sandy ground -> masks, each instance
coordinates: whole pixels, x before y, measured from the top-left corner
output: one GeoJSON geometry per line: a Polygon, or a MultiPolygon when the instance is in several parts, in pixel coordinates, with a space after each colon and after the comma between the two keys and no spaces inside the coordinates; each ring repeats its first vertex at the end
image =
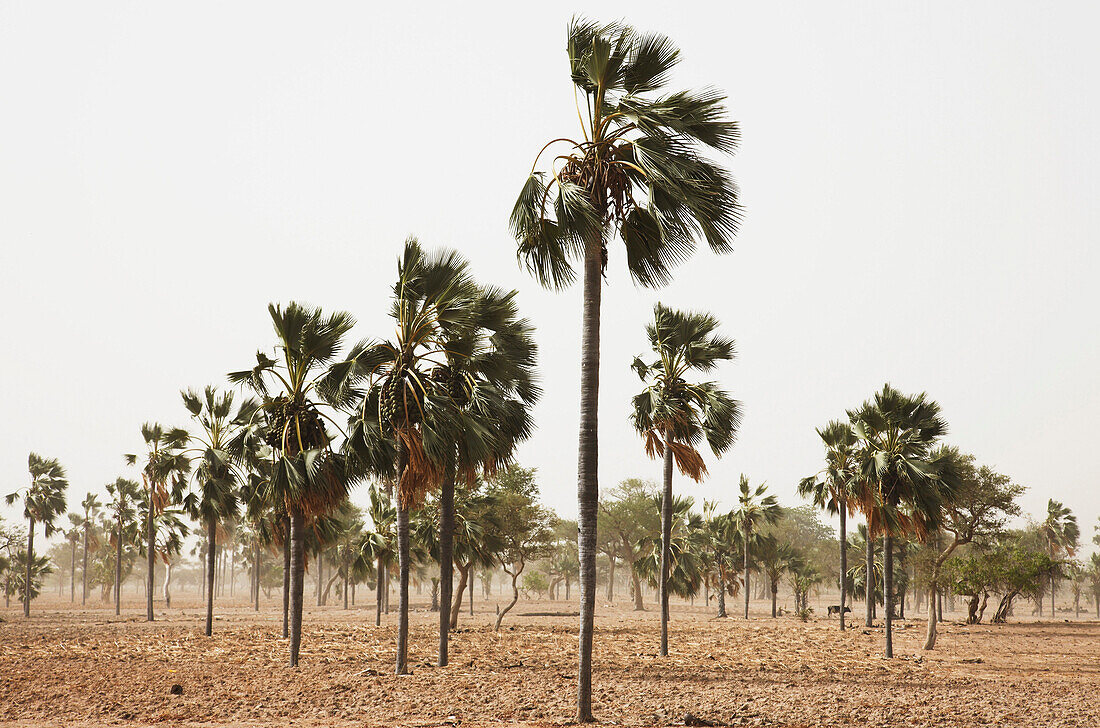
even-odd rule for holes
{"type": "MultiPolygon", "coordinates": [[[[392,676],[396,614],[384,615],[382,627],[374,627],[372,608],[307,607],[300,669],[288,669],[276,603],[268,601],[257,614],[242,605],[219,604],[214,638],[202,637],[202,613],[196,600],[168,611],[158,604],[156,623],[143,622],[143,602],[127,602],[121,619],[102,606],[82,610],[52,597],[36,602],[30,621],[14,605],[0,615],[0,724],[21,726],[166,725],[434,726],[561,725],[571,722],[575,694],[576,606],[566,602],[520,602],[499,633],[491,630],[496,601],[483,602],[479,594],[475,618],[464,615],[451,647],[451,666],[435,668],[435,615],[414,601],[409,676],[392,676]],[[182,685],[182,695],[171,695],[172,685],[182,685]]],[[[601,603],[598,610],[594,691],[597,718],[606,725],[683,725],[686,713],[720,725],[787,726],[1100,726],[1100,622],[1083,620],[969,627],[956,623],[943,624],[937,651],[923,652],[924,620],[902,622],[896,636],[896,659],[882,659],[882,629],[858,626],[842,634],[833,618],[807,622],[765,616],[765,604],[754,605],[753,619],[714,620],[705,606],[673,605],[670,658],[657,658],[658,615],[652,610],[642,613],[601,603]]]]}

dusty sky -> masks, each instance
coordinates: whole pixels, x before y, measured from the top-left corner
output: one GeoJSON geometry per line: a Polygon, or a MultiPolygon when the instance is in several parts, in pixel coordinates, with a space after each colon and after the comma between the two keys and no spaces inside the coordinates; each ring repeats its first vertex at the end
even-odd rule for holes
{"type": "MultiPolygon", "coordinates": [[[[621,16],[623,4],[508,4],[499,6],[339,3],[3,3],[0,7],[0,296],[5,342],[0,349],[0,491],[24,484],[28,450],[60,458],[71,475],[70,506],[123,473],[122,453],[139,448],[141,422],[185,423],[179,388],[219,382],[273,342],[265,304],[295,299],[356,314],[359,335],[386,334],[385,298],[405,236],[462,250],[481,279],[519,290],[522,309],[537,325],[546,398],[537,411],[539,430],[519,459],[540,469],[544,499],[564,515],[574,515],[580,290],[545,292],[517,266],[506,218],[537,149],[551,138],[575,133],[577,123],[564,52],[566,23],[575,10],[603,20],[621,16]]],[[[1094,453],[1100,358],[1097,222],[1100,86],[1095,10],[1082,3],[715,3],[707,5],[636,2],[627,21],[671,36],[684,51],[675,86],[718,85],[743,128],[743,150],[729,163],[743,189],[747,219],[733,255],[700,254],[662,291],[635,288],[614,249],[605,296],[601,401],[601,483],[605,488],[628,476],[658,477],[627,420],[629,398],[640,386],[627,365],[643,348],[643,326],[654,302],[713,311],[738,343],[739,360],[720,375],[747,409],[739,443],[700,487],[678,480],[678,490],[732,503],[739,472],[769,483],[785,504],[797,504],[796,481],[818,469],[822,450],[814,430],[889,381],[905,391],[925,390],[941,403],[951,426],[950,440],[1029,487],[1024,507],[1037,515],[1054,496],[1077,512],[1087,545],[1100,511],[1094,453]]]]}

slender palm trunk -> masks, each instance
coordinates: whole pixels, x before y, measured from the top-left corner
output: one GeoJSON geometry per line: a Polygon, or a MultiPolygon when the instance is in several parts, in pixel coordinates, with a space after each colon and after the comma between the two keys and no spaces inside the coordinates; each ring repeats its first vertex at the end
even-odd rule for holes
{"type": "Polygon", "coordinates": [[[409,616],[409,582],[410,560],[409,517],[407,507],[401,504],[399,495],[399,502],[397,512],[397,533],[399,557],[399,620],[395,674],[400,675],[408,674],[407,659],[409,616]]]}
{"type": "Polygon", "coordinates": [[[291,556],[290,517],[287,514],[284,518],[283,569],[283,602],[282,606],[283,616],[282,638],[289,638],[290,588],[291,556]]]}
{"type": "Polygon", "coordinates": [[[258,537],[256,537],[254,543],[254,607],[254,611],[259,611],[260,603],[260,586],[261,564],[261,551],[258,537]]]}
{"type": "Polygon", "coordinates": [[[594,621],[596,589],[596,529],[598,498],[598,403],[600,348],[600,314],[602,290],[602,239],[588,241],[585,258],[582,320],[580,414],[578,461],[578,546],[580,569],[579,656],[577,705],[577,722],[593,722],[592,699],[592,668],[594,621]]]}
{"type": "Polygon", "coordinates": [[[154,621],[153,602],[155,559],[155,540],[153,494],[150,489],[149,498],[149,506],[147,520],[146,546],[147,550],[146,605],[146,621],[154,621]]]}
{"type": "Polygon", "coordinates": [[[115,580],[115,610],[116,616],[120,615],[121,587],[121,571],[122,549],[122,540],[123,536],[122,527],[122,518],[120,513],[117,526],[116,551],[115,580]]]}
{"type": "MultiPolygon", "coordinates": [[[[82,557],[82,606],[86,604],[87,590],[87,577],[88,555],[88,526],[86,522],[84,527],[82,557]]],[[[85,520],[87,521],[87,516],[85,520]]]]}
{"type": "Polygon", "coordinates": [[[874,611],[874,587],[873,558],[874,544],[868,523],[868,533],[866,541],[865,558],[865,570],[866,620],[865,626],[869,627],[873,627],[874,611]]]}
{"type": "Polygon", "coordinates": [[[719,587],[717,597],[718,612],[716,617],[727,618],[725,595],[726,591],[726,582],[724,570],[724,567],[720,567],[718,572],[719,574],[719,587]]]}
{"type": "Polygon", "coordinates": [[[885,655],[888,659],[893,657],[892,633],[893,607],[894,600],[893,589],[893,563],[894,559],[893,548],[893,539],[888,533],[884,538],[884,609],[885,631],[885,655]]]}
{"type": "Polygon", "coordinates": [[[847,564],[846,514],[847,510],[845,503],[841,503],[839,512],[840,520],[840,613],[839,622],[841,632],[845,629],[846,586],[847,564]]]}
{"type": "Polygon", "coordinates": [[[29,618],[32,587],[32,565],[34,560],[33,549],[33,543],[35,522],[33,518],[29,518],[29,523],[26,556],[25,572],[24,593],[24,616],[29,618]]]}
{"type": "Polygon", "coordinates": [[[76,553],[76,539],[71,539],[71,558],[70,581],[70,592],[71,590],[70,599],[71,603],[75,603],[75,575],[76,553]]]}
{"type": "Polygon", "coordinates": [[[749,577],[749,531],[747,519],[744,528],[743,568],[744,604],[744,617],[747,621],[749,617],[750,584],[749,577]]]}
{"type": "Polygon", "coordinates": [[[672,503],[673,455],[672,448],[668,444],[669,433],[667,429],[664,433],[666,441],[663,472],[663,486],[661,506],[661,538],[660,581],[661,625],[660,656],[668,656],[668,635],[669,601],[668,585],[671,553],[672,503]]]}
{"type": "Polygon", "coordinates": [[[290,508],[290,605],[290,667],[297,667],[298,663],[301,641],[304,592],[304,556],[303,552],[304,528],[304,515],[296,508],[290,508]]]}
{"type": "Polygon", "coordinates": [[[216,520],[211,516],[207,521],[207,547],[205,575],[206,579],[206,609],[205,636],[212,636],[214,583],[216,556],[216,520]]]}
{"type": "Polygon", "coordinates": [[[443,482],[439,496],[439,667],[447,665],[448,636],[450,632],[451,604],[454,570],[454,464],[449,462],[443,476],[443,482]]]}
{"type": "Polygon", "coordinates": [[[376,606],[375,625],[380,626],[383,603],[383,583],[385,579],[385,567],[381,556],[377,558],[376,577],[376,606]]]}

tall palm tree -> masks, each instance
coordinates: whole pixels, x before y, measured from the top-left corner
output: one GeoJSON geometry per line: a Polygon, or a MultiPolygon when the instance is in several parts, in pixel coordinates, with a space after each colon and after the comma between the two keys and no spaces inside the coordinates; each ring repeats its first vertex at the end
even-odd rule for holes
{"type": "Polygon", "coordinates": [[[30,602],[32,598],[32,568],[35,563],[33,547],[34,532],[36,524],[42,524],[47,538],[56,530],[54,522],[66,509],[66,497],[65,492],[68,486],[66,472],[57,459],[45,458],[33,452],[28,457],[29,485],[6,496],[5,501],[9,506],[21,498],[24,507],[23,516],[28,520],[28,526],[24,583],[26,587],[24,591],[24,617],[30,617],[30,602]]]}
{"type": "MultiPolygon", "coordinates": [[[[188,432],[179,428],[166,429],[158,423],[144,423],[140,431],[146,447],[141,466],[142,481],[150,506],[146,511],[145,532],[146,543],[144,550],[147,562],[146,621],[153,621],[154,572],[156,555],[155,540],[155,518],[172,503],[178,503],[183,496],[184,478],[190,467],[189,460],[183,451],[188,441],[188,432]]],[[[125,461],[132,466],[138,463],[139,454],[126,454],[125,461]]]]}
{"type": "Polygon", "coordinates": [[[218,527],[231,522],[239,516],[241,502],[240,491],[248,477],[248,472],[241,467],[241,462],[253,454],[251,450],[257,447],[267,448],[258,437],[246,443],[243,435],[253,423],[259,404],[252,398],[245,399],[233,413],[234,394],[230,392],[219,393],[215,387],[207,386],[201,394],[193,389],[181,392],[182,401],[199,430],[190,436],[195,447],[186,451],[193,468],[190,491],[184,499],[184,507],[192,518],[200,523],[205,530],[208,547],[206,554],[206,612],[205,635],[212,636],[215,564],[217,549],[218,527]]]}
{"type": "Polygon", "coordinates": [[[739,484],[738,507],[735,512],[736,523],[743,538],[743,558],[744,619],[749,619],[749,601],[750,597],[749,578],[751,543],[752,537],[757,534],[764,525],[776,523],[782,516],[782,509],[774,495],[766,495],[767,489],[766,483],[752,488],[748,477],[742,473],[739,484]]]}
{"type": "Polygon", "coordinates": [[[846,578],[847,570],[847,516],[853,512],[859,472],[855,455],[857,440],[849,422],[831,421],[823,428],[818,428],[817,432],[826,449],[825,466],[818,474],[802,479],[797,487],[801,496],[810,498],[815,505],[839,516],[840,522],[839,544],[840,552],[840,630],[845,630],[845,609],[847,602],[846,578]]]}
{"type": "Polygon", "coordinates": [[[365,342],[353,349],[358,374],[371,380],[353,424],[348,449],[364,467],[380,478],[396,478],[398,502],[397,521],[400,604],[397,673],[406,672],[408,571],[409,567],[409,512],[419,506],[429,491],[441,486],[440,530],[441,604],[439,632],[439,663],[447,664],[448,608],[450,604],[454,518],[454,485],[457,476],[471,483],[478,471],[488,475],[509,461],[516,445],[531,433],[529,408],[540,392],[534,380],[535,347],[529,323],[518,316],[514,294],[477,285],[465,260],[453,251],[426,252],[415,239],[408,239],[399,263],[390,312],[397,332],[393,340],[365,342]]]}
{"type": "Polygon", "coordinates": [[[114,591],[115,614],[120,615],[123,547],[133,538],[132,532],[136,515],[136,504],[140,496],[140,486],[133,480],[117,478],[115,482],[106,484],[107,493],[110,499],[107,506],[113,514],[115,530],[111,539],[115,548],[115,568],[114,591]]]}
{"type": "Polygon", "coordinates": [[[734,358],[734,341],[717,334],[718,320],[707,313],[677,311],[657,303],[646,332],[655,359],[647,363],[637,356],[631,366],[646,385],[644,390],[633,397],[631,420],[636,431],[644,437],[646,452],[651,458],[663,457],[662,525],[661,614],[661,656],[668,655],[668,591],[666,587],[672,522],[673,464],[685,475],[698,482],[708,473],[698,446],[705,440],[716,457],[720,457],[734,442],[741,415],[740,404],[715,382],[688,382],[685,378],[695,372],[713,372],[719,364],[734,358]]]}
{"type": "Polygon", "coordinates": [[[569,25],[567,50],[581,131],[579,139],[554,139],[541,150],[514,206],[510,222],[521,260],[543,286],[559,289],[573,283],[579,266],[583,273],[579,457],[578,462],[579,547],[581,592],[577,719],[592,722],[591,689],[592,644],[596,590],[596,520],[598,504],[598,401],[602,278],[609,258],[609,243],[618,233],[631,277],[640,285],[654,288],[670,281],[672,267],[691,255],[700,237],[717,253],[729,252],[741,218],[737,187],[726,170],[713,161],[712,152],[731,153],[740,137],[736,124],[726,118],[723,95],[716,90],[667,92],[668,77],[679,59],[679,49],[663,35],[639,32],[621,22],[602,24],[576,17],[569,25]],[[546,171],[538,170],[539,160],[547,147],[564,146],[546,171]]]}
{"type": "Polygon", "coordinates": [[[276,336],[276,359],[259,350],[255,368],[229,373],[231,383],[248,386],[261,397],[262,424],[255,422],[247,437],[264,437],[271,452],[271,474],[264,486],[263,501],[283,504],[289,517],[290,551],[290,666],[296,667],[299,659],[304,585],[304,544],[306,523],[330,513],[346,500],[350,481],[343,456],[335,451],[325,421],[333,422],[327,410],[349,405],[353,394],[344,387],[344,378],[354,363],[336,360],[355,319],[343,311],[326,316],[318,309],[291,302],[285,308],[271,303],[268,308],[276,336]]]}
{"type": "Polygon", "coordinates": [[[83,544],[82,549],[82,606],[86,604],[87,590],[88,558],[89,541],[93,523],[101,505],[96,494],[89,493],[80,504],[83,512],[81,523],[83,544]]]}
{"type": "Polygon", "coordinates": [[[939,405],[924,394],[906,395],[887,384],[857,410],[848,413],[855,434],[859,440],[857,458],[862,479],[874,485],[874,497],[863,501],[858,505],[872,521],[880,522],[883,535],[884,573],[885,657],[892,657],[893,586],[894,536],[911,535],[922,541],[942,523],[943,502],[952,500],[958,484],[953,468],[948,467],[949,457],[944,450],[936,451],[935,446],[948,429],[939,405]]]}
{"type": "MultiPolygon", "coordinates": [[[[1064,554],[1071,557],[1077,549],[1080,533],[1076,518],[1072,511],[1062,503],[1053,499],[1048,499],[1047,512],[1046,518],[1040,525],[1041,532],[1047,543],[1049,557],[1053,560],[1064,554]]],[[[1051,597],[1051,612],[1052,618],[1056,616],[1055,605],[1056,573],[1052,572],[1050,577],[1051,597]]]]}

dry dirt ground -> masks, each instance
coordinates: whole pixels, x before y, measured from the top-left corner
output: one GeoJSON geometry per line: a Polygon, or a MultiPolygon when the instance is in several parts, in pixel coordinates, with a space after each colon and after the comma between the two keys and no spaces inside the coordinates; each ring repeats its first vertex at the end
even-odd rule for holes
{"type": "MultiPolygon", "coordinates": [[[[68,603],[42,598],[27,621],[14,604],[0,615],[0,725],[81,727],[97,725],[234,726],[273,725],[328,726],[558,726],[571,722],[575,691],[576,619],[571,602],[520,602],[499,633],[490,629],[495,605],[478,597],[476,617],[464,616],[451,646],[451,666],[435,668],[434,615],[415,602],[410,647],[411,676],[392,676],[396,614],[389,614],[378,628],[367,605],[345,612],[338,606],[307,608],[300,669],[285,667],[287,651],[274,602],[256,614],[243,605],[219,606],[214,638],[204,638],[198,601],[168,610],[158,607],[156,623],[144,623],[142,602],[127,603],[120,619],[108,608],[71,609],[68,603]],[[174,683],[182,686],[182,695],[170,694],[174,683]]],[[[944,625],[936,652],[922,651],[924,620],[903,623],[896,636],[896,659],[882,659],[882,628],[839,631],[834,617],[803,623],[791,617],[769,618],[762,602],[752,619],[714,620],[703,606],[673,605],[670,658],[657,658],[657,613],[634,613],[627,604],[598,606],[594,704],[598,719],[605,725],[682,725],[687,713],[719,725],[791,726],[1100,726],[1100,622],[1083,620],[968,627],[954,622],[944,625]]]]}

